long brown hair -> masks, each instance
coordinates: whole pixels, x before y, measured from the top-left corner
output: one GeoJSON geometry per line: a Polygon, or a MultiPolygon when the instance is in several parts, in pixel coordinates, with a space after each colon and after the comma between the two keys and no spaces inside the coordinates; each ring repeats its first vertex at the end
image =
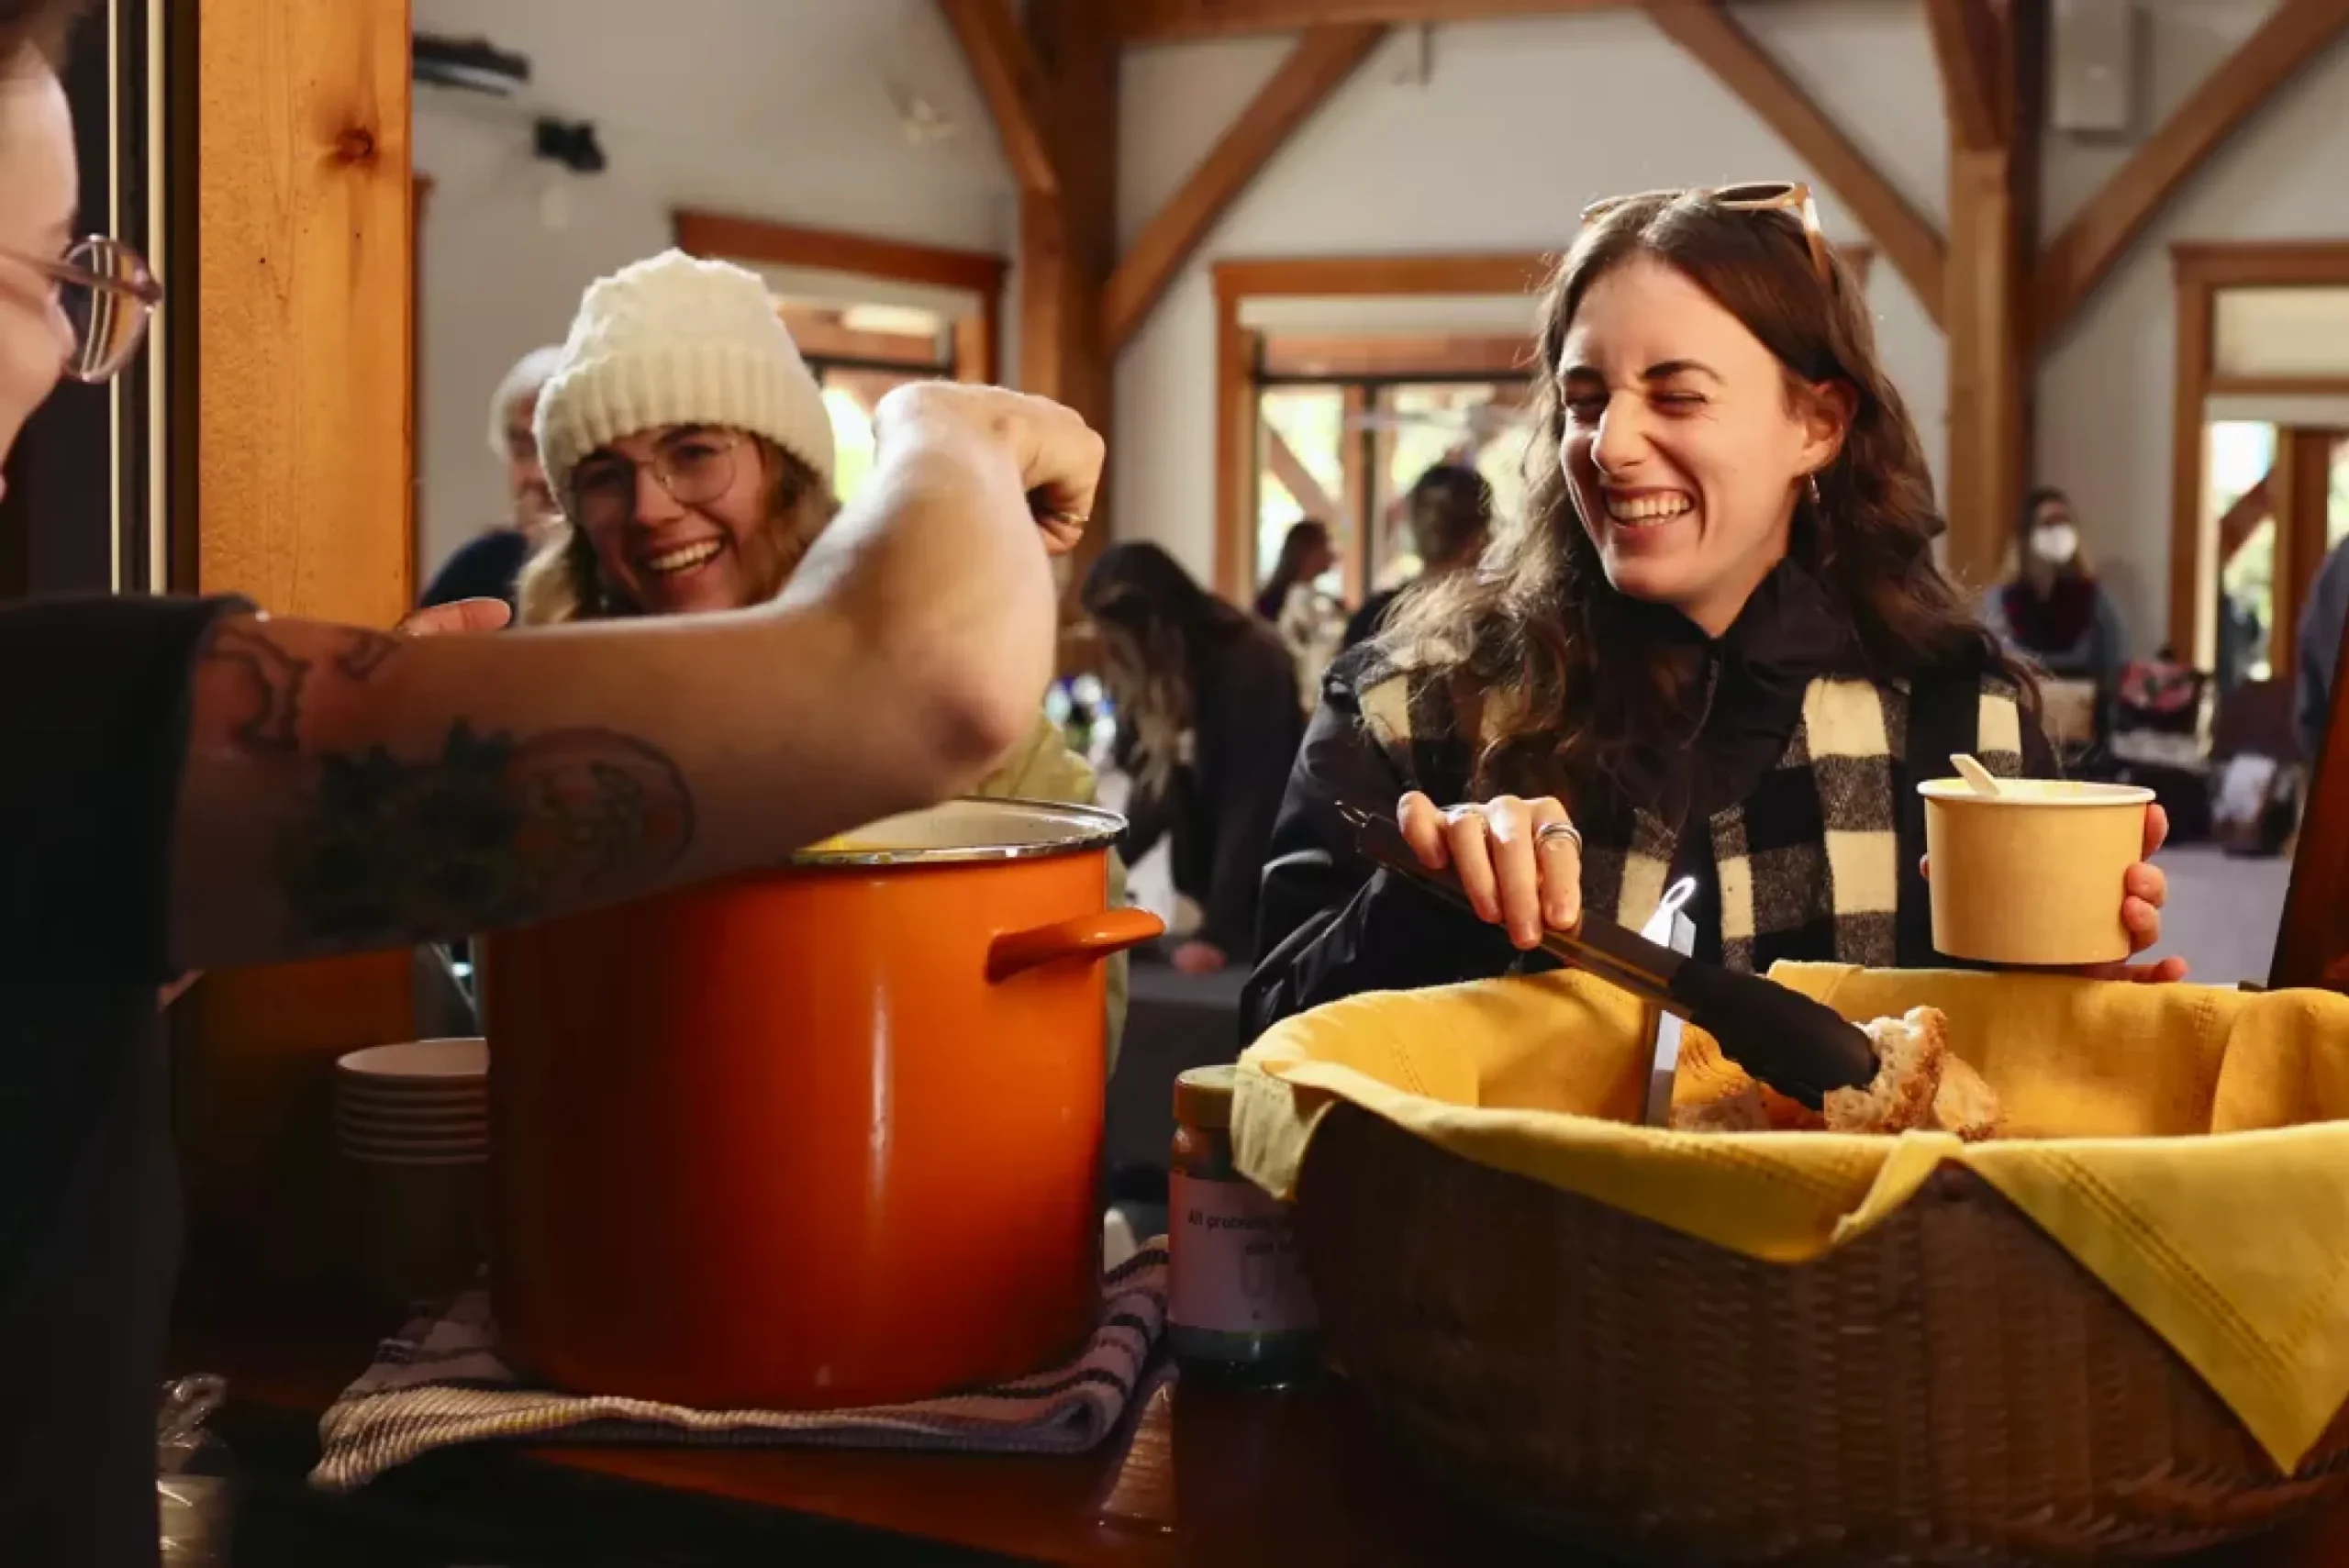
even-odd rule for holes
{"type": "MultiPolygon", "coordinates": [[[[601,575],[591,538],[565,516],[557,519],[519,574],[518,625],[535,626],[637,615],[640,608],[601,575]]],[[[811,467],[766,437],[750,435],[773,482],[766,514],[766,528],[783,536],[778,541],[785,583],[810,545],[839,510],[838,501],[811,467]]]]}
{"type": "Polygon", "coordinates": [[[1101,631],[1105,682],[1119,712],[1119,759],[1149,795],[1162,794],[1180,759],[1181,737],[1194,723],[1193,657],[1206,646],[1252,629],[1248,617],[1207,591],[1164,549],[1147,541],[1122,541],[1105,548],[1080,587],[1080,604],[1101,631]]]}
{"type": "Polygon", "coordinates": [[[2035,693],[1934,563],[1932,542],[1943,529],[1920,439],[1903,402],[1878,362],[1871,324],[1856,280],[1839,260],[1822,284],[1803,227],[1790,212],[1726,209],[1698,192],[1628,200],[1586,228],[1542,294],[1525,517],[1504,526],[1479,568],[1434,583],[1403,605],[1381,640],[1392,662],[1420,676],[1486,692],[1475,782],[1487,787],[1521,770],[1582,785],[1684,742],[1690,729],[1693,669],[1687,650],[1657,639],[1647,608],[1613,589],[1577,514],[1559,461],[1565,415],[1559,381],[1564,339],[1581,301],[1600,275],[1638,255],[1651,255],[1684,272],[1740,320],[1785,366],[1790,399],[1832,381],[1850,388],[1854,416],[1836,458],[1816,475],[1817,497],[1798,503],[1788,555],[1818,579],[1854,630],[1864,673],[1880,682],[1966,665],[2009,673],[2035,722],[2035,693]]]}

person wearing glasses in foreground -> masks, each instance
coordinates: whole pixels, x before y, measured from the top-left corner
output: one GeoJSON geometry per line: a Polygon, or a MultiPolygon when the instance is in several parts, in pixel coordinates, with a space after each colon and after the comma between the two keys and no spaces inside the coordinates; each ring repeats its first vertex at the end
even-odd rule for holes
{"type": "MultiPolygon", "coordinates": [[[[1483,562],[1407,598],[1384,633],[1334,666],[1289,784],[1264,877],[1258,961],[1243,1002],[1248,1031],[1351,992],[1441,984],[1552,965],[1535,948],[1545,928],[1571,928],[1586,909],[1637,927],[1678,878],[1693,877],[1698,953],[1742,972],[1793,959],[1898,967],[1943,964],[1932,945],[1917,780],[1947,775],[1951,752],[1970,751],[2009,776],[2054,771],[2032,687],[1934,565],[1932,540],[1942,529],[1916,429],[1877,359],[1857,284],[1821,240],[1807,188],[1774,185],[1636,195],[1596,204],[1542,298],[1535,387],[1538,424],[1524,519],[1506,524],[1483,562]],[[1329,811],[1336,801],[1393,811],[1423,862],[1456,868],[1482,920],[1366,871],[1329,811]]],[[[2164,875],[2142,863],[2128,873],[2121,912],[2140,951],[2159,938],[2164,875]]],[[[2174,959],[2125,971],[2136,978],[2177,978],[2174,959]]],[[[2166,832],[2157,806],[2146,814],[2146,855],[2166,832]]]]}
{"type": "MultiPolygon", "coordinates": [[[[591,285],[538,396],[535,446],[558,509],[519,580],[520,623],[527,626],[741,608],[771,600],[789,584],[841,509],[833,487],[835,437],[822,392],[758,275],[722,261],[696,259],[674,250],[629,265],[591,285]]],[[[969,791],[982,796],[1094,805],[1097,777],[1039,705],[1019,740],[969,791]]],[[[1121,953],[1107,962],[1109,1062],[1114,1065],[1126,1006],[1127,961],[1121,953]]],[[[1123,866],[1111,856],[1111,905],[1123,902],[1123,866]]]]}
{"type": "MultiPolygon", "coordinates": [[[[153,1437],[179,1223],[156,988],[175,971],[448,940],[773,861],[821,836],[966,788],[1027,732],[1053,668],[1055,592],[1047,550],[1074,544],[1094,495],[1103,448],[1072,412],[996,389],[940,385],[898,391],[877,410],[874,497],[835,518],[774,604],[687,620],[625,621],[516,635],[420,638],[265,616],[235,600],[54,600],[0,609],[0,1340],[15,1351],[0,1422],[0,1558],[15,1568],[153,1568],[159,1554],[153,1437]]],[[[51,62],[71,8],[31,0],[0,1],[0,452],[63,373],[102,378],[134,352],[159,289],[120,246],[71,242],[76,181],[68,105],[51,62]]]]}

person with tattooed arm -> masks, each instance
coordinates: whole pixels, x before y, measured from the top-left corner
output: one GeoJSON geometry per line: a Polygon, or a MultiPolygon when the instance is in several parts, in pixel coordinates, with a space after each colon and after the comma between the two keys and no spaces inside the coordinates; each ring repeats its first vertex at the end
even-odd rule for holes
{"type": "MultiPolygon", "coordinates": [[[[15,1354],[0,1421],[0,1556],[15,1568],[152,1568],[158,1560],[154,1424],[179,1228],[158,988],[182,971],[452,939],[774,860],[815,839],[965,788],[1028,732],[1053,665],[1054,588],[1047,553],[1074,544],[1091,504],[1103,447],[1076,416],[1051,403],[992,389],[930,384],[896,391],[875,411],[876,472],[770,606],[704,617],[624,619],[508,635],[415,637],[265,616],[235,600],[41,601],[0,608],[0,1339],[15,1354]]],[[[160,290],[140,261],[111,239],[72,239],[76,185],[71,117],[52,61],[72,6],[52,0],[0,3],[0,453],[62,374],[103,381],[135,353],[160,290]]]]}

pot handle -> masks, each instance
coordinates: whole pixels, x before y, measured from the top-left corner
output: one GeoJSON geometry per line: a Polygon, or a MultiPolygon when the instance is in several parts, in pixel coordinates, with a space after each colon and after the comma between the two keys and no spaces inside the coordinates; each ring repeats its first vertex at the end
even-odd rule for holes
{"type": "Polygon", "coordinates": [[[998,936],[989,945],[985,973],[991,984],[1049,962],[1068,958],[1102,959],[1159,938],[1167,928],[1159,917],[1138,907],[1119,907],[998,936]]]}

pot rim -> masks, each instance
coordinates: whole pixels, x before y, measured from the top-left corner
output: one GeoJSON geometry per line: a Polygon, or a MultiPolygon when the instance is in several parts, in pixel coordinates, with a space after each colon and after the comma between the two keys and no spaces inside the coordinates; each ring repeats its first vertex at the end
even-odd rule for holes
{"type": "MultiPolygon", "coordinates": [[[[1095,806],[1024,798],[964,795],[951,798],[925,810],[964,805],[1029,809],[1086,824],[1064,837],[1044,842],[870,849],[805,849],[795,853],[785,864],[794,868],[875,867],[1011,862],[1058,857],[1106,849],[1115,843],[1129,824],[1121,815],[1095,806]]],[[[896,815],[907,817],[922,815],[918,811],[896,815]]]]}

